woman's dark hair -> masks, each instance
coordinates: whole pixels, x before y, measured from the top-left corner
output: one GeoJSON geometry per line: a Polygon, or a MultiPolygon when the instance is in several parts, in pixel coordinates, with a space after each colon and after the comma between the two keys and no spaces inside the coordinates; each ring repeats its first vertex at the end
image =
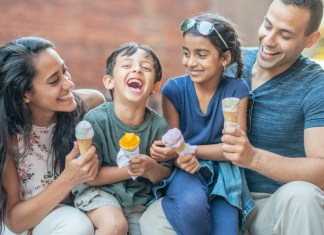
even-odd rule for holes
{"type": "Polygon", "coordinates": [[[220,54],[222,57],[226,51],[230,51],[231,55],[231,60],[228,65],[237,64],[236,77],[241,77],[242,73],[243,65],[241,54],[241,44],[238,38],[238,36],[231,22],[223,17],[219,15],[210,13],[204,13],[193,18],[198,22],[207,21],[212,23],[225,42],[226,46],[223,41],[222,41],[214,29],[209,35],[202,35],[197,29],[196,25],[187,30],[182,33],[184,37],[188,32],[194,35],[203,36],[208,38],[215,48],[220,54]]]}
{"type": "MultiPolygon", "coordinates": [[[[0,181],[1,185],[0,192],[0,220],[3,221],[7,194],[3,186],[3,178],[5,163],[5,157],[9,154],[17,159],[25,155],[17,156],[18,150],[12,141],[13,134],[22,134],[25,145],[25,154],[30,146],[30,136],[32,129],[32,121],[30,112],[23,99],[25,92],[32,90],[32,82],[38,72],[35,65],[36,60],[41,52],[49,48],[54,48],[53,44],[49,41],[45,39],[37,37],[23,37],[14,40],[0,47],[0,181]]],[[[64,169],[65,161],[65,157],[73,147],[74,134],[73,133],[77,122],[82,118],[84,113],[82,105],[79,98],[76,98],[77,102],[77,108],[72,112],[58,112],[56,123],[52,136],[51,154],[54,156],[53,162],[54,170],[56,176],[64,169]]],[[[0,234],[2,229],[2,222],[0,225],[0,234]]]]}
{"type": "MultiPolygon", "coordinates": [[[[137,52],[138,48],[144,51],[150,56],[153,58],[154,65],[155,71],[155,78],[154,82],[157,82],[161,80],[162,76],[162,68],[159,60],[157,55],[156,54],[149,46],[142,44],[138,44],[134,42],[130,42],[121,45],[110,54],[106,61],[106,75],[113,77],[113,69],[116,63],[116,60],[117,56],[123,52],[122,56],[130,56],[137,52]]],[[[114,96],[113,95],[111,91],[110,92],[112,98],[114,96]]]]}

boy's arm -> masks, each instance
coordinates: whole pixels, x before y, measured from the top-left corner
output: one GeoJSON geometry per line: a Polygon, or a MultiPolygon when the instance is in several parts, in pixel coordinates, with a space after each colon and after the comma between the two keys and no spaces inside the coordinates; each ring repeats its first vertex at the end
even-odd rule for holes
{"type": "Polygon", "coordinates": [[[142,176],[148,179],[153,183],[156,184],[163,180],[171,175],[171,169],[166,166],[161,165],[153,159],[150,157],[146,155],[140,155],[139,157],[132,159],[131,158],[130,164],[128,167],[129,174],[132,176],[142,176]]]}
{"type": "Polygon", "coordinates": [[[112,184],[126,180],[131,178],[130,173],[129,175],[127,167],[120,168],[111,166],[104,166],[100,167],[100,168],[96,178],[92,181],[86,183],[93,186],[96,186],[112,184]]]}

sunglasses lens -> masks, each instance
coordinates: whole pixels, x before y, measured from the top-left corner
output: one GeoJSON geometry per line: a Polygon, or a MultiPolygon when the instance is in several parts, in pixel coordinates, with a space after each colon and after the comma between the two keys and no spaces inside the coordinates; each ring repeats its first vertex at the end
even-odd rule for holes
{"type": "Polygon", "coordinates": [[[180,26],[180,30],[183,32],[188,30],[192,27],[193,27],[196,21],[193,19],[187,19],[183,21],[180,26]]]}
{"type": "Polygon", "coordinates": [[[207,36],[205,35],[209,35],[212,32],[213,28],[213,24],[211,22],[203,21],[201,22],[197,25],[197,29],[201,34],[207,36]]]}

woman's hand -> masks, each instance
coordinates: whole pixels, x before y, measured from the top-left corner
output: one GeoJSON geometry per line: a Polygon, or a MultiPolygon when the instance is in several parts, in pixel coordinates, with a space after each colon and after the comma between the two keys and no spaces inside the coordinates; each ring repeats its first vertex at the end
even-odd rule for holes
{"type": "Polygon", "coordinates": [[[93,146],[81,157],[77,158],[78,153],[79,155],[79,150],[78,146],[76,142],[74,142],[74,147],[70,153],[66,156],[65,163],[65,168],[63,172],[62,171],[62,176],[66,177],[67,181],[73,185],[73,187],[79,184],[94,180],[98,172],[99,168],[99,162],[95,147],[93,146]]]}

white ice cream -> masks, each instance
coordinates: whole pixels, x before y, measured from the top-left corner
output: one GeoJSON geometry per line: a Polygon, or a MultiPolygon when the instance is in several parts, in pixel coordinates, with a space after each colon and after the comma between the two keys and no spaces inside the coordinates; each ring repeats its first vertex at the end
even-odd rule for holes
{"type": "Polygon", "coordinates": [[[83,120],[78,123],[75,129],[75,135],[77,139],[90,139],[94,136],[94,132],[92,127],[90,123],[87,121],[83,120]]]}

